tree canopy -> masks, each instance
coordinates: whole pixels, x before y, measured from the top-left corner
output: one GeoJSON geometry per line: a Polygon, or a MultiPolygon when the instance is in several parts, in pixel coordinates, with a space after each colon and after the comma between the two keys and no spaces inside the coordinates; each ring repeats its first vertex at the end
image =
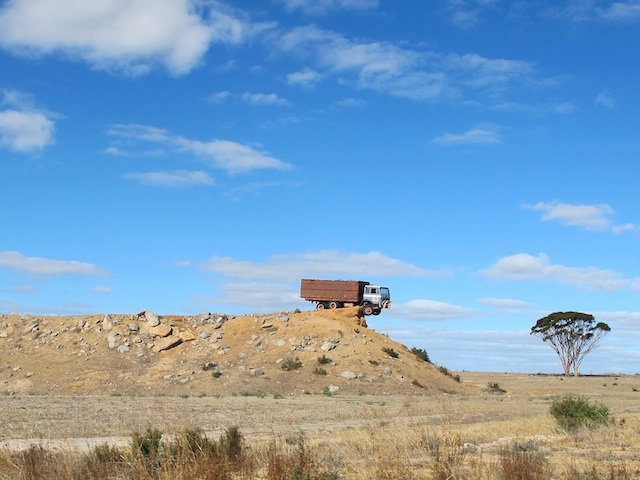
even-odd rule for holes
{"type": "Polygon", "coordinates": [[[605,322],[597,322],[592,314],[578,312],[556,312],[539,319],[531,329],[530,334],[538,336],[555,350],[561,361],[565,375],[569,375],[572,368],[574,376],[579,376],[579,366],[586,355],[599,345],[600,340],[612,329],[605,322]]]}

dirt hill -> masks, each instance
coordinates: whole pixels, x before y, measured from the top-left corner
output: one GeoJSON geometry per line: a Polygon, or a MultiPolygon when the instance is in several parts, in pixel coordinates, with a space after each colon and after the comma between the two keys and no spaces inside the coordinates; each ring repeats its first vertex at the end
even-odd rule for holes
{"type": "Polygon", "coordinates": [[[282,312],[268,315],[230,316],[210,313],[190,317],[157,315],[148,311],[133,315],[37,316],[10,314],[0,315],[0,395],[204,395],[255,394],[284,395],[310,393],[420,394],[461,393],[469,389],[441,372],[437,366],[424,362],[402,345],[366,327],[356,307],[336,310],[316,310],[296,313],[282,312]]]}

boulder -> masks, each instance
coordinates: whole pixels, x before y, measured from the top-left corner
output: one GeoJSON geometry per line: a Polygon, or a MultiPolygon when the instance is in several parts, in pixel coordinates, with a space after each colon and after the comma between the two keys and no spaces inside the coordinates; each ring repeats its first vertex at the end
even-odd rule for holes
{"type": "Polygon", "coordinates": [[[163,324],[159,324],[159,325],[151,327],[148,330],[150,335],[152,335],[158,337],[166,337],[172,334],[172,327],[169,325],[163,324]]]}
{"type": "Polygon", "coordinates": [[[182,343],[182,340],[176,336],[171,335],[166,337],[161,338],[154,342],[152,349],[153,352],[158,353],[162,351],[168,350],[182,343]]]}

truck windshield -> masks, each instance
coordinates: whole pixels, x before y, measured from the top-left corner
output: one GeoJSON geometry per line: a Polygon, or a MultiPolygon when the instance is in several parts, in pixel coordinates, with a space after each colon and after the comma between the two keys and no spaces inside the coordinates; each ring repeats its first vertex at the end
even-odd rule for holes
{"type": "Polygon", "coordinates": [[[386,287],[381,287],[380,290],[380,294],[385,296],[389,296],[389,289],[386,287]]]}

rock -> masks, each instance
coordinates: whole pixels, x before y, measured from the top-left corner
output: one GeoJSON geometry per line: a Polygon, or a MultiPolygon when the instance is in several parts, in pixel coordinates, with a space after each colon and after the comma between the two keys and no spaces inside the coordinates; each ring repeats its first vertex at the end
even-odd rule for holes
{"type": "Polygon", "coordinates": [[[351,371],[347,371],[349,370],[342,372],[341,376],[347,379],[353,379],[357,378],[357,374],[351,371]]]}
{"type": "Polygon", "coordinates": [[[336,344],[332,342],[328,342],[328,341],[322,344],[320,348],[323,352],[327,352],[335,348],[336,348],[336,344]]]}
{"type": "Polygon", "coordinates": [[[286,345],[286,341],[283,339],[277,339],[273,341],[273,346],[276,347],[281,347],[285,345],[286,345]]]}
{"type": "Polygon", "coordinates": [[[249,372],[250,375],[255,377],[264,375],[264,373],[262,370],[255,368],[257,369],[250,369],[249,372]]]}
{"type": "Polygon", "coordinates": [[[138,316],[139,319],[147,322],[150,327],[154,327],[159,325],[160,324],[160,320],[157,314],[156,313],[151,311],[146,310],[144,311],[139,313],[138,316]]]}
{"type": "Polygon", "coordinates": [[[171,335],[166,337],[159,339],[155,342],[151,350],[156,353],[170,349],[182,343],[182,340],[176,336],[171,335]]]}
{"type": "Polygon", "coordinates": [[[130,351],[130,347],[126,345],[119,345],[121,346],[117,347],[117,351],[120,353],[125,353],[130,351]]]}
{"type": "Polygon", "coordinates": [[[210,337],[212,335],[208,332],[204,331],[199,334],[199,338],[204,339],[206,339],[210,337]]]}
{"type": "Polygon", "coordinates": [[[114,331],[110,331],[107,335],[108,348],[112,349],[117,347],[118,345],[118,339],[119,335],[115,332],[114,331]]]}
{"type": "Polygon", "coordinates": [[[128,326],[130,332],[137,332],[139,331],[139,327],[137,323],[133,323],[129,324],[129,328],[128,326]]]}
{"type": "Polygon", "coordinates": [[[160,324],[156,326],[154,326],[149,328],[149,334],[154,336],[161,337],[166,337],[172,334],[172,327],[169,325],[164,324],[160,324]]]}
{"type": "Polygon", "coordinates": [[[392,374],[392,370],[388,367],[385,367],[383,371],[385,374],[390,375],[392,374]]]}
{"type": "Polygon", "coordinates": [[[336,385],[331,385],[331,384],[327,386],[327,391],[332,394],[337,392],[340,388],[340,387],[336,385]]]}
{"type": "Polygon", "coordinates": [[[180,338],[184,341],[192,341],[196,339],[197,338],[195,334],[195,333],[188,329],[184,331],[179,333],[180,338]]]}

